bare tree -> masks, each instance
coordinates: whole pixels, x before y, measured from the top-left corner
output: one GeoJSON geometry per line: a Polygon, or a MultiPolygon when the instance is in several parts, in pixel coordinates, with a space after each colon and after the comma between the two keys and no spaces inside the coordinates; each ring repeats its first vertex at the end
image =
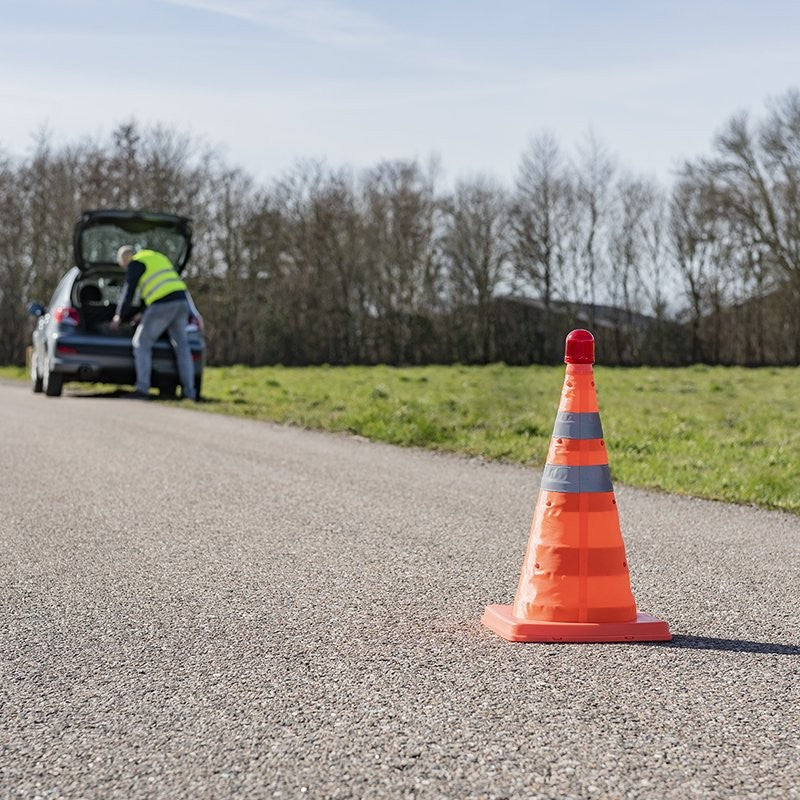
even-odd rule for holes
{"type": "Polygon", "coordinates": [[[415,161],[383,162],[366,174],[363,183],[363,210],[370,286],[369,303],[380,323],[380,338],[385,341],[386,359],[392,363],[416,363],[425,360],[424,352],[432,349],[432,315],[441,308],[442,282],[441,260],[436,248],[441,216],[435,190],[437,169],[434,164],[426,171],[415,161]]]}
{"type": "MultiPolygon", "coordinates": [[[[479,346],[478,358],[485,363],[494,358],[493,339],[494,322],[492,301],[499,286],[507,275],[509,266],[508,203],[504,190],[488,177],[479,177],[473,180],[458,182],[452,199],[446,204],[447,214],[446,228],[443,241],[451,299],[462,318],[474,316],[479,346]]],[[[466,338],[467,330],[459,325],[461,338],[466,338]]]]}
{"type": "Polygon", "coordinates": [[[197,279],[200,287],[213,287],[213,295],[206,290],[204,299],[213,300],[208,305],[208,323],[216,332],[211,356],[224,362],[241,361],[247,363],[256,363],[255,354],[259,341],[250,324],[257,313],[260,296],[259,288],[252,280],[252,259],[245,233],[249,221],[254,212],[254,189],[252,179],[240,169],[228,169],[215,177],[216,197],[211,209],[214,214],[214,224],[206,256],[211,262],[197,279]]]}
{"type": "Polygon", "coordinates": [[[19,361],[26,345],[25,304],[29,278],[24,261],[24,241],[25,231],[21,184],[10,160],[7,156],[0,154],[0,310],[0,363],[13,363],[19,361]]]}
{"type": "Polygon", "coordinates": [[[647,259],[647,242],[645,228],[648,212],[652,209],[655,191],[652,185],[641,179],[625,174],[618,181],[614,189],[613,203],[609,219],[608,247],[611,267],[608,293],[610,301],[621,310],[622,314],[618,320],[614,331],[618,362],[623,363],[639,360],[641,345],[635,334],[634,316],[644,306],[643,285],[646,279],[647,259]]]}
{"type": "Polygon", "coordinates": [[[543,301],[545,312],[543,326],[544,340],[539,354],[541,359],[549,360],[554,344],[549,338],[553,301],[560,296],[564,296],[563,275],[567,259],[569,229],[574,215],[575,194],[572,176],[565,163],[555,138],[549,134],[542,134],[531,141],[521,160],[510,215],[512,235],[511,250],[515,273],[522,286],[533,290],[543,301]]]}
{"type": "MultiPolygon", "coordinates": [[[[715,141],[715,155],[694,167],[701,178],[710,184],[721,199],[721,211],[746,230],[754,248],[762,253],[785,277],[787,289],[794,297],[796,306],[800,306],[800,91],[793,89],[771,103],[769,114],[759,125],[752,126],[744,113],[730,119],[715,141]]],[[[800,364],[800,325],[795,317],[794,326],[794,362],[800,364]]]]}
{"type": "Polygon", "coordinates": [[[580,149],[576,174],[576,238],[574,242],[574,268],[577,292],[572,298],[580,303],[588,303],[590,325],[595,326],[594,308],[598,300],[598,285],[604,276],[610,280],[614,280],[613,276],[609,275],[607,230],[611,188],[617,166],[606,149],[591,132],[580,149]]]}
{"type": "Polygon", "coordinates": [[[670,209],[670,225],[671,241],[675,262],[684,281],[689,305],[691,340],[691,361],[706,360],[719,361],[720,353],[719,322],[723,305],[727,302],[730,271],[736,244],[730,235],[726,219],[719,213],[721,199],[712,185],[706,182],[687,164],[673,192],[670,209]],[[704,316],[710,312],[715,320],[710,341],[705,342],[700,332],[704,316]]]}
{"type": "Polygon", "coordinates": [[[362,360],[366,346],[364,335],[367,287],[363,223],[357,207],[354,179],[348,170],[333,170],[320,163],[308,162],[299,165],[281,181],[277,189],[278,204],[284,223],[284,247],[279,270],[282,290],[286,298],[294,298],[292,308],[284,303],[284,311],[295,320],[292,324],[299,342],[304,342],[306,360],[330,363],[346,363],[362,360]]]}

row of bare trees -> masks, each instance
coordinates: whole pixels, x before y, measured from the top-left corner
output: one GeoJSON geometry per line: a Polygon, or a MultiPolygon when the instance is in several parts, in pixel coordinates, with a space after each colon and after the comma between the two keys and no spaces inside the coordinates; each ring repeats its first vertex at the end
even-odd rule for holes
{"type": "Polygon", "coordinates": [[[742,114],[731,119],[714,141],[711,155],[684,163],[670,188],[625,171],[593,135],[571,155],[550,135],[536,136],[522,155],[514,186],[505,187],[488,175],[471,176],[445,188],[436,162],[387,161],[361,172],[305,161],[272,183],[261,184],[198,140],[166,128],[121,124],[108,139],[55,146],[47,133],[40,133],[27,157],[0,156],[0,363],[20,362],[31,328],[24,309],[30,299],[46,299],[72,259],[72,227],[81,210],[100,207],[147,208],[189,215],[195,222],[195,249],[187,279],[206,320],[212,363],[308,363],[543,362],[558,360],[565,331],[579,324],[596,330],[605,363],[800,363],[800,92],[791,91],[771,103],[755,123],[742,114]]]}

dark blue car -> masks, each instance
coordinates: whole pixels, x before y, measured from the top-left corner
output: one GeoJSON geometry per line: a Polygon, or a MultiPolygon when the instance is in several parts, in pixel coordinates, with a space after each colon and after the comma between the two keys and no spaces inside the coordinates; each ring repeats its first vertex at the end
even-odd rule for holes
{"type": "MultiPolygon", "coordinates": [[[[93,382],[118,384],[135,384],[135,370],[131,340],[135,329],[134,324],[124,324],[117,330],[109,330],[125,279],[125,271],[116,264],[117,248],[128,243],[137,249],[154,249],[167,255],[179,273],[183,272],[192,250],[190,221],[184,217],[153,212],[124,210],[95,210],[84,212],[75,226],[74,244],[75,264],[62,278],[46,308],[39,303],[30,303],[29,312],[39,319],[34,330],[30,366],[33,391],[60,397],[65,382],[93,382]]],[[[152,385],[158,388],[160,395],[174,398],[179,382],[173,349],[165,335],[153,348],[152,385]]],[[[202,319],[187,291],[190,310],[186,322],[195,373],[195,389],[200,397],[205,351],[202,319]]]]}

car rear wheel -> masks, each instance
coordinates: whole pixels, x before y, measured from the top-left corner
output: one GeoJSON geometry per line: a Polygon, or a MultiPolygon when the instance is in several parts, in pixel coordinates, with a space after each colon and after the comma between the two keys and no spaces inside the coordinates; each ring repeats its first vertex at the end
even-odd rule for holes
{"type": "Polygon", "coordinates": [[[43,390],[43,379],[38,370],[35,357],[31,357],[31,382],[33,393],[41,393],[43,390]]]}
{"type": "Polygon", "coordinates": [[[62,395],[63,383],[63,375],[52,371],[46,365],[43,380],[43,389],[46,396],[55,397],[62,395]]]}

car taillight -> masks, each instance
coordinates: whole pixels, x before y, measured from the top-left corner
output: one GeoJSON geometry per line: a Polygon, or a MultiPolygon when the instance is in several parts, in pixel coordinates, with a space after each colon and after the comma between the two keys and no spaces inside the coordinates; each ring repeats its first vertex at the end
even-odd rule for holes
{"type": "Polygon", "coordinates": [[[59,344],[56,348],[57,354],[62,355],[73,355],[78,353],[77,348],[69,346],[63,344],[59,344]]]}
{"type": "Polygon", "coordinates": [[[190,313],[188,319],[188,325],[190,326],[194,325],[198,331],[203,332],[204,330],[204,323],[202,318],[199,314],[190,313]]]}
{"type": "Polygon", "coordinates": [[[55,309],[54,314],[54,321],[57,323],[76,325],[80,324],[80,315],[76,308],[62,306],[55,309]]]}

